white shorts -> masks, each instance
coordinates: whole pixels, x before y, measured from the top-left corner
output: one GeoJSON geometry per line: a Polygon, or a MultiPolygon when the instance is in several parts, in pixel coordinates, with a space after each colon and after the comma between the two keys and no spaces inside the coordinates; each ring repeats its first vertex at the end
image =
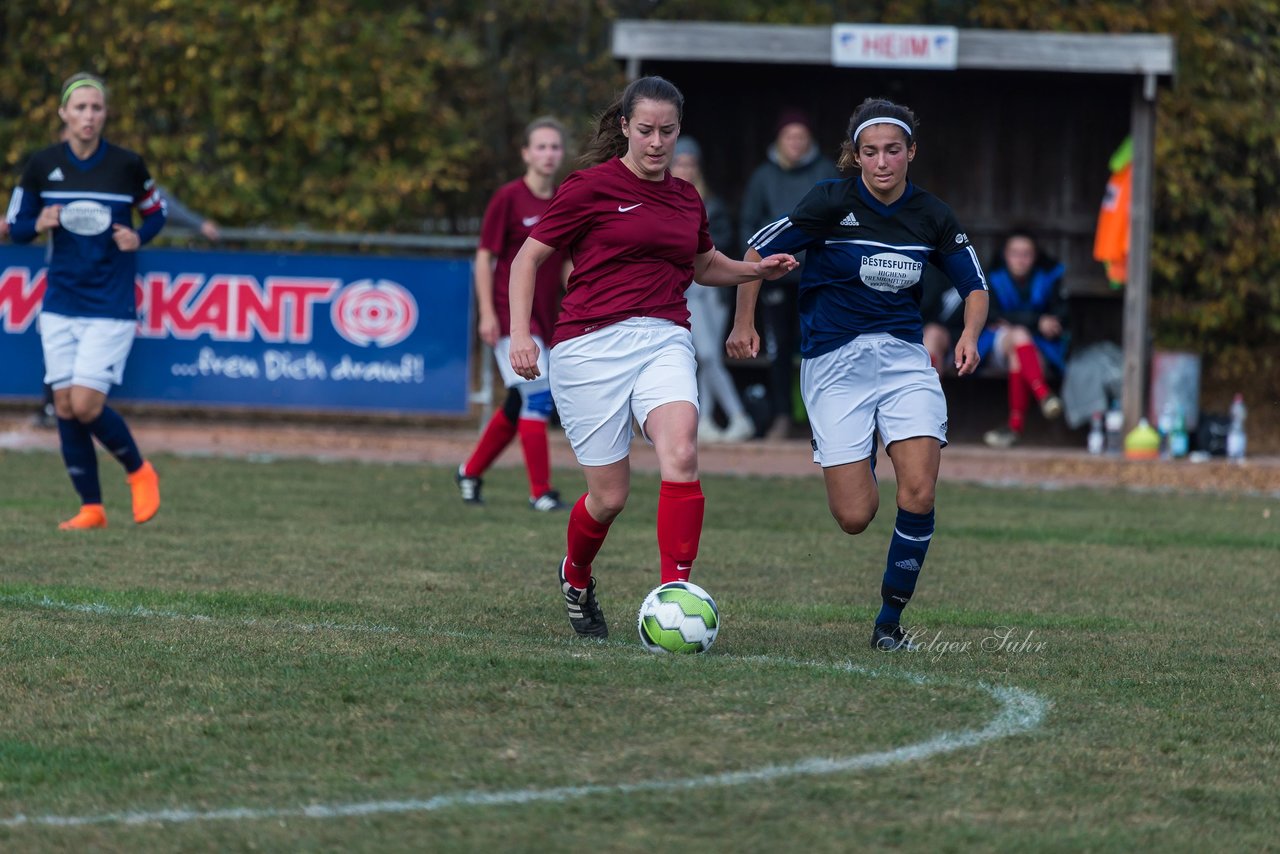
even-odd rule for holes
{"type": "Polygon", "coordinates": [[[874,448],[873,432],[877,427],[885,447],[896,441],[919,437],[933,437],[946,446],[947,409],[939,378],[924,347],[884,334],[862,335],[834,351],[801,362],[802,392],[813,433],[814,461],[826,468],[870,458],[874,448]]]}
{"type": "Polygon", "coordinates": [[[532,383],[539,384],[544,384],[549,374],[549,355],[545,344],[539,336],[533,336],[533,340],[540,350],[537,364],[540,374],[539,380],[527,380],[517,374],[511,366],[509,354],[512,340],[507,336],[500,338],[494,347],[494,353],[501,378],[506,388],[532,383]]]}
{"type": "Polygon", "coordinates": [[[690,331],[665,319],[631,318],[555,345],[550,354],[551,387],[563,427],[579,463],[585,466],[605,466],[628,456],[633,435],[632,416],[643,430],[649,413],[660,405],[685,400],[697,406],[696,364],[690,331]]]}
{"type": "Polygon", "coordinates": [[[121,384],[126,363],[136,332],[137,324],[135,320],[88,317],[73,317],[42,311],[38,319],[45,366],[44,382],[56,390],[74,385],[93,389],[106,394],[112,386],[121,384]]]}

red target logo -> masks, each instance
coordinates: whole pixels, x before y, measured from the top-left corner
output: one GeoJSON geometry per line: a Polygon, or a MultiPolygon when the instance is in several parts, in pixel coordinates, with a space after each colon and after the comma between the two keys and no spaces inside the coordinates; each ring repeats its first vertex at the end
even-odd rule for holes
{"type": "Polygon", "coordinates": [[[342,337],[354,344],[368,347],[371,343],[381,347],[390,347],[402,341],[417,327],[418,311],[416,302],[406,288],[392,281],[367,279],[351,283],[343,289],[331,305],[332,324],[342,337]]]}

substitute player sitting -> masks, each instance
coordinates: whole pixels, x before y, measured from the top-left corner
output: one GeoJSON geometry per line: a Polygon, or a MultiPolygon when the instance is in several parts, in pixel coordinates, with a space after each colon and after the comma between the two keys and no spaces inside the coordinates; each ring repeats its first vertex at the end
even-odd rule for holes
{"type": "Polygon", "coordinates": [[[783,275],[797,264],[785,253],[752,263],[730,260],[712,246],[704,205],[695,186],[668,173],[680,129],[684,97],[674,85],[658,76],[634,80],[602,115],[584,160],[593,166],[569,175],[513,262],[511,278],[511,365],[525,379],[538,378],[540,349],[530,331],[536,269],[557,251],[568,251],[574,264],[551,345],[549,378],[564,428],[589,488],[569,512],[566,557],[558,564],[559,583],[572,628],[581,636],[606,637],[608,628],[596,597],[592,563],[629,495],[632,417],[655,447],[662,480],[656,514],[661,581],[687,580],[698,551],[705,501],[699,481],[697,455],[698,403],[695,359],[684,292],[692,281],[721,286],[783,275]]]}
{"type": "Polygon", "coordinates": [[[107,115],[107,90],[101,78],[80,72],[63,85],[59,114],[66,125],[64,141],[36,153],[28,162],[11,208],[11,237],[23,244],[46,232],[52,232],[52,250],[39,325],[45,364],[45,382],[52,386],[63,461],[82,503],[79,513],[59,526],[64,530],[106,527],[93,438],[97,438],[124,466],[131,489],[135,523],[144,523],[154,517],[160,506],[158,476],[150,463],[144,460],[123,418],[105,403],[111,385],[120,383],[136,331],[136,251],[159,233],[166,219],[164,204],[140,155],[109,143],[101,136],[107,115]],[[132,213],[136,206],[143,218],[135,232],[132,213]]]}
{"type": "MultiPolygon", "coordinates": [[[[808,252],[800,283],[802,390],[813,431],[814,461],[822,466],[830,510],[845,533],[861,534],[874,517],[880,501],[873,469],[877,430],[893,463],[897,482],[897,514],[881,588],[882,606],[871,635],[871,646],[888,650],[910,647],[910,639],[900,624],[901,613],[912,596],[934,531],[934,498],[948,416],[939,378],[922,343],[921,278],[926,263],[935,263],[948,275],[965,302],[964,327],[955,347],[955,367],[961,376],[973,373],[979,362],[977,342],[988,312],[987,286],[977,256],[949,207],[908,180],[908,166],[916,154],[915,117],[911,110],[886,100],[868,99],[851,116],[839,166],[859,169],[858,176],[818,183],[789,215],[761,229],[749,241],[748,261],[770,252],[808,252]]],[[[740,288],[734,328],[727,345],[731,356],[754,357],[760,345],[753,321],[759,282],[740,288]]]]}

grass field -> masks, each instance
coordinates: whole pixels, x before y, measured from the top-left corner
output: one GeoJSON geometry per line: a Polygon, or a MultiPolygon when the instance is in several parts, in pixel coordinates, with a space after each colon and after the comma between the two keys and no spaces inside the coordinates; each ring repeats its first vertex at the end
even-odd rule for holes
{"type": "MultiPolygon", "coordinates": [[[[636,475],[632,503],[614,527],[596,568],[612,635],[606,644],[572,638],[553,582],[566,519],[528,512],[519,470],[495,470],[486,480],[487,508],[463,507],[447,470],[423,466],[159,457],[166,505],[154,524],[133,527],[119,469],[102,460],[111,529],[70,535],[53,528],[75,505],[57,456],[0,452],[0,849],[9,850],[750,850],[1191,850],[1260,850],[1274,845],[1280,821],[1280,515],[1274,499],[941,486],[938,528],[909,617],[926,649],[890,656],[867,647],[894,500],[886,490],[880,519],[860,538],[845,537],[828,517],[819,479],[704,478],[708,515],[695,580],[716,595],[725,622],[713,651],[701,657],[653,657],[634,638],[634,609],[656,581],[655,479],[636,475]]],[[[564,471],[558,482],[575,495],[581,477],[564,471]]]]}

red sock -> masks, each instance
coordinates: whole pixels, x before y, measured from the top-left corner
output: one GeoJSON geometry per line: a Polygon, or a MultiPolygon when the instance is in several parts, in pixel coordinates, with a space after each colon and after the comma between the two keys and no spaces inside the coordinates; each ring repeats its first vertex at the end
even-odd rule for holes
{"type": "Polygon", "coordinates": [[[598,553],[607,535],[611,523],[602,523],[591,516],[586,507],[586,493],[575,504],[570,513],[567,534],[567,550],[568,560],[565,565],[566,580],[575,587],[584,588],[588,585],[591,575],[591,564],[598,553]]]}
{"type": "Polygon", "coordinates": [[[477,477],[485,472],[514,438],[517,432],[517,427],[507,417],[503,411],[499,410],[492,417],[486,427],[472,455],[463,466],[463,475],[467,477],[477,477]]]}
{"type": "Polygon", "coordinates": [[[704,519],[705,499],[699,481],[687,482],[672,482],[663,480],[661,484],[657,514],[657,535],[660,554],[661,583],[689,579],[693,562],[696,558],[704,519]]]}
{"type": "Polygon", "coordinates": [[[1037,350],[1032,344],[1022,344],[1015,349],[1020,365],[1020,370],[1037,401],[1042,401],[1049,396],[1050,391],[1045,381],[1037,350]]]}
{"type": "Polygon", "coordinates": [[[1020,371],[1009,372],[1008,381],[1008,392],[1009,410],[1008,425],[1011,430],[1018,434],[1022,433],[1025,420],[1025,415],[1028,404],[1027,387],[1024,377],[1020,371]]]}
{"type": "Polygon", "coordinates": [[[517,427],[522,447],[529,481],[531,498],[538,498],[551,490],[549,451],[546,421],[529,418],[520,418],[517,427]]]}

